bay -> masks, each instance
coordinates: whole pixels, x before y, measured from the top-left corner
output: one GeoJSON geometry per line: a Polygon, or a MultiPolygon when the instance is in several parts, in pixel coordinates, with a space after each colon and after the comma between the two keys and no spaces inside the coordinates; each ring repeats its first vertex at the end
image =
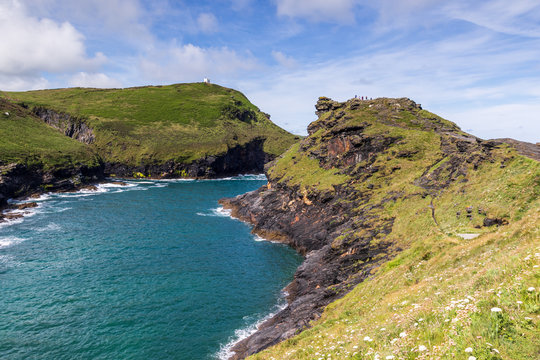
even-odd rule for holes
{"type": "Polygon", "coordinates": [[[262,176],[243,176],[230,179],[202,181],[128,181],[126,186],[101,184],[96,191],[86,191],[70,194],[48,194],[39,200],[39,206],[21,221],[0,226],[0,359],[212,359],[225,357],[231,344],[255,329],[255,325],[284,304],[282,289],[290,281],[302,258],[287,246],[256,239],[246,224],[231,218],[217,203],[218,198],[233,196],[253,190],[267,183],[262,176]]]}

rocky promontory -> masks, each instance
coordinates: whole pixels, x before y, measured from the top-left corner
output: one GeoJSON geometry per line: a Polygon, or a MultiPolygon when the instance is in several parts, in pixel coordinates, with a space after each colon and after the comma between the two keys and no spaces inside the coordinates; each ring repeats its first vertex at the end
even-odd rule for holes
{"type": "Polygon", "coordinates": [[[310,327],[314,320],[318,319],[327,305],[342,297],[362,281],[371,276],[383,264],[410,246],[417,231],[404,231],[411,216],[425,214],[425,232],[448,232],[447,223],[451,222],[480,233],[493,230],[493,225],[504,226],[510,219],[495,206],[489,206],[479,198],[467,209],[457,201],[449,208],[440,199],[455,191],[465,193],[468,185],[476,181],[479,174],[487,168],[502,169],[517,156],[501,141],[485,141],[462,131],[454,124],[422,109],[420,105],[406,98],[365,100],[354,99],[341,103],[322,97],[316,105],[318,120],[308,126],[308,136],[266,167],[268,185],[257,190],[231,199],[223,199],[219,202],[236,217],[253,225],[253,232],[267,239],[288,244],[306,257],[288,288],[288,307],[260,326],[256,333],[234,345],[232,359],[241,359],[287,339],[310,327]],[[395,211],[397,204],[411,206],[407,211],[395,211]]]}

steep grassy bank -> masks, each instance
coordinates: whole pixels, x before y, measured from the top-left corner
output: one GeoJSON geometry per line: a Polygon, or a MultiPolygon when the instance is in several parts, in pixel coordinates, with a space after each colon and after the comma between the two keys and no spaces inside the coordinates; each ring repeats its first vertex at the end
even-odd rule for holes
{"type": "Polygon", "coordinates": [[[103,165],[99,157],[86,145],[63,135],[43,122],[27,109],[0,98],[0,208],[5,206],[8,198],[27,195],[33,192],[61,190],[72,190],[89,183],[95,182],[103,178],[103,165]]]}
{"type": "Polygon", "coordinates": [[[267,169],[269,185],[255,192],[222,201],[238,218],[254,223],[254,232],[289,244],[307,256],[290,286],[289,307],[261,327],[258,332],[235,346],[236,357],[241,358],[282,341],[279,345],[255,355],[255,359],[437,359],[457,358],[496,359],[532,359],[540,355],[540,243],[540,162],[518,154],[515,149],[500,141],[484,141],[461,131],[456,125],[424,110],[409,99],[351,100],[342,104],[322,97],[317,104],[319,119],[308,127],[309,136],[291,148],[267,169]]]}
{"type": "Polygon", "coordinates": [[[6,92],[3,96],[23,105],[66,134],[74,132],[67,128],[75,124],[84,123],[93,133],[85,138],[107,164],[112,164],[111,171],[124,171],[123,176],[129,175],[129,171],[159,177],[163,171],[170,177],[191,176],[204,176],[204,171],[200,174],[189,174],[188,168],[176,167],[170,164],[189,164],[206,159],[198,167],[211,166],[207,163],[235,148],[247,148],[260,144],[263,160],[257,160],[261,169],[265,158],[271,159],[281,154],[295,141],[295,137],[271,122],[268,115],[263,113],[238,91],[211,84],[195,83],[120,89],[90,89],[78,88],[21,92],[6,92]]]}
{"type": "Polygon", "coordinates": [[[85,165],[92,166],[96,165],[97,157],[91,149],[79,142],[63,135],[43,122],[29,110],[4,99],[0,98],[0,165],[6,165],[10,163],[19,163],[29,165],[40,165],[46,169],[71,167],[77,165],[85,165]]]}

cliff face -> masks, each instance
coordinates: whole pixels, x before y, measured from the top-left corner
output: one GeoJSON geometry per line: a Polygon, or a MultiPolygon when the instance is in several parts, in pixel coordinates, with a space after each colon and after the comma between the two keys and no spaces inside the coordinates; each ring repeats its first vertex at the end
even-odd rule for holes
{"type": "Polygon", "coordinates": [[[33,109],[34,114],[43,120],[47,124],[60,131],[65,135],[86,144],[92,144],[95,140],[95,135],[92,129],[81,119],[66,113],[61,113],[42,107],[37,107],[33,109]]]}
{"type": "Polygon", "coordinates": [[[264,168],[264,164],[270,159],[269,155],[264,152],[263,147],[265,139],[257,138],[244,144],[231,147],[225,153],[207,156],[196,160],[189,164],[172,161],[168,161],[164,163],[144,164],[137,166],[131,166],[121,163],[105,163],[105,173],[109,176],[121,177],[128,178],[138,174],[154,178],[177,178],[181,177],[194,178],[212,178],[230,176],[241,174],[256,173],[261,173],[264,168]]]}
{"type": "Polygon", "coordinates": [[[316,106],[319,119],[308,127],[309,136],[267,167],[268,186],[235,198],[220,200],[224,207],[233,210],[232,215],[254,225],[253,232],[271,240],[280,240],[307,256],[288,288],[288,307],[260,327],[258,332],[237,344],[233,349],[236,353],[233,359],[243,358],[284,340],[311,326],[312,321],[319,318],[325,306],[344,295],[369,276],[381,265],[409,246],[413,240],[406,237],[416,233],[407,228],[408,217],[416,216],[399,209],[398,205],[414,207],[417,215],[422,214],[425,231],[441,231],[449,211],[462,226],[477,232],[490,231],[486,226],[508,224],[496,207],[479,206],[473,217],[469,208],[462,208],[456,203],[452,209],[439,210],[438,199],[451,189],[465,187],[474,174],[486,164],[502,170],[515,157],[501,142],[485,141],[463,132],[454,124],[423,110],[419,105],[408,99],[378,99],[370,101],[355,99],[342,103],[321,97],[316,106]]]}
{"type": "Polygon", "coordinates": [[[0,209],[7,204],[7,200],[11,198],[16,198],[29,195],[33,193],[38,193],[50,191],[71,191],[76,190],[85,185],[95,183],[104,179],[103,170],[103,165],[90,166],[82,165],[64,168],[50,169],[44,169],[41,164],[36,164],[32,165],[17,163],[13,163],[4,166],[0,166],[0,209]]]}

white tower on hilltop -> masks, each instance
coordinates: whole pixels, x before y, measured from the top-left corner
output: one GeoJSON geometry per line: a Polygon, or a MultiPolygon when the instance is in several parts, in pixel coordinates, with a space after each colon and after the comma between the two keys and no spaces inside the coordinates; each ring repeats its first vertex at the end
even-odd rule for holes
{"type": "Polygon", "coordinates": [[[204,83],[209,84],[210,83],[210,79],[205,77],[204,79],[204,83]]]}

